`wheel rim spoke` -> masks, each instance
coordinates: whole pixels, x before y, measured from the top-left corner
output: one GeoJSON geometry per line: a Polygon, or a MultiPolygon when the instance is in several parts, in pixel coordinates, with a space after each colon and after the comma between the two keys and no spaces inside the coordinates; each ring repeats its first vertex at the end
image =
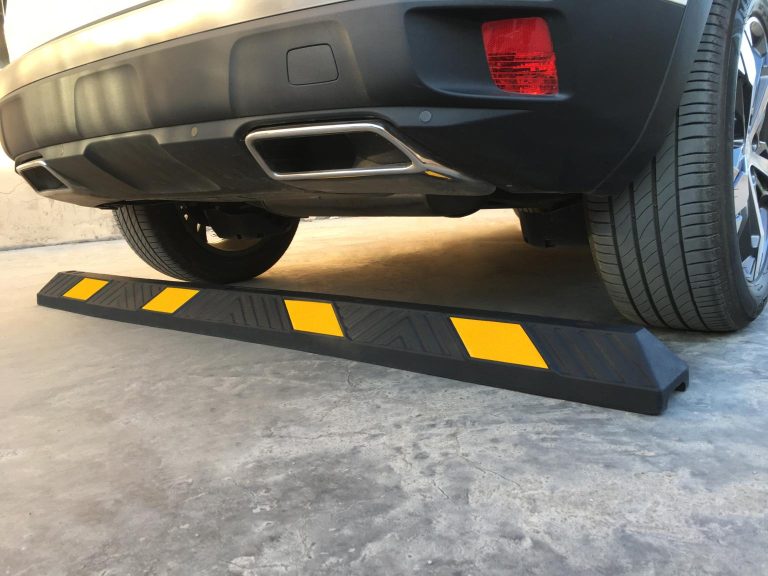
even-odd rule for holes
{"type": "Polygon", "coordinates": [[[754,90],[752,108],[752,115],[750,119],[749,132],[748,134],[751,141],[758,137],[764,126],[766,113],[766,108],[768,105],[768,77],[761,75],[757,81],[757,85],[754,90]]]}
{"type": "Polygon", "coordinates": [[[768,243],[766,237],[766,232],[768,229],[768,210],[765,208],[761,208],[756,194],[752,194],[752,198],[755,211],[756,233],[751,236],[751,244],[756,253],[753,274],[753,280],[761,277],[766,264],[766,259],[768,248],[768,243]]]}
{"type": "Polygon", "coordinates": [[[737,233],[741,234],[745,223],[747,223],[751,193],[750,186],[746,172],[746,163],[742,148],[734,151],[734,204],[736,216],[737,233]]]}
{"type": "Polygon", "coordinates": [[[768,158],[760,155],[755,154],[751,156],[750,161],[751,166],[758,172],[764,176],[768,178],[768,158]]]}
{"type": "Polygon", "coordinates": [[[754,86],[756,81],[758,69],[756,61],[756,56],[751,43],[751,36],[748,32],[743,35],[740,50],[740,56],[739,69],[752,86],[754,86]]]}
{"type": "Polygon", "coordinates": [[[765,44],[765,33],[761,23],[756,18],[750,18],[747,23],[742,38],[740,54],[740,71],[751,89],[751,102],[748,134],[750,143],[760,133],[765,121],[766,108],[768,104],[768,79],[765,68],[766,61],[765,44]]]}

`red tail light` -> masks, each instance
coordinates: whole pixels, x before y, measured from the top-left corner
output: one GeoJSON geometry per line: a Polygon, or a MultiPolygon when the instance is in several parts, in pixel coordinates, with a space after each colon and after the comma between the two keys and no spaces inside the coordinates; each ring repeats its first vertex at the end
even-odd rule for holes
{"type": "Polygon", "coordinates": [[[494,21],[483,24],[482,29],[485,50],[492,78],[495,84],[501,89],[508,92],[532,95],[550,95],[559,93],[559,85],[555,54],[553,48],[549,27],[546,21],[542,18],[535,17],[494,21]]]}

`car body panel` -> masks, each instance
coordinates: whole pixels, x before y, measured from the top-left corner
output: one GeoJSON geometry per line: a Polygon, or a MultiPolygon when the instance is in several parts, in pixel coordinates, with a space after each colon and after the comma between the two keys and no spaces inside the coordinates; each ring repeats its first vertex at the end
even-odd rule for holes
{"type": "Polygon", "coordinates": [[[344,0],[258,0],[156,0],[152,2],[143,2],[139,6],[120,11],[117,15],[103,18],[54,39],[34,49],[9,65],[0,75],[0,99],[24,86],[55,74],[135,50],[192,35],[267,17],[339,2],[344,0]]]}
{"type": "MultiPolygon", "coordinates": [[[[611,193],[626,185],[658,149],[675,114],[711,3],[707,0],[691,0],[686,6],[666,0],[513,0],[358,0],[339,2],[229,2],[225,5],[259,7],[261,16],[245,20],[245,12],[197,13],[175,24],[176,39],[145,21],[144,11],[166,9],[179,0],[164,0],[88,27],[35,50],[0,73],[2,91],[20,86],[0,100],[0,118],[4,148],[19,163],[40,158],[79,187],[77,194],[59,198],[89,205],[141,200],[258,201],[289,190],[299,193],[352,193],[355,183],[342,190],[276,183],[263,173],[248,153],[243,140],[250,130],[273,126],[376,120],[418,151],[456,171],[487,183],[507,195],[611,193]],[[554,96],[536,97],[505,93],[491,82],[479,31],[482,21],[535,14],[548,20],[557,54],[561,92],[554,96]],[[327,46],[338,74],[331,81],[292,84],[288,52],[311,46],[327,46]],[[71,44],[74,51],[88,37],[92,48],[63,70],[61,61],[40,65],[39,55],[71,44]],[[152,185],[136,181],[130,172],[151,165],[160,175],[152,185]],[[123,29],[127,20],[143,31],[125,39],[109,31],[123,29]],[[24,67],[35,81],[18,80],[24,67]]],[[[377,188],[359,187],[360,194],[391,194],[392,183],[377,188]]]]}

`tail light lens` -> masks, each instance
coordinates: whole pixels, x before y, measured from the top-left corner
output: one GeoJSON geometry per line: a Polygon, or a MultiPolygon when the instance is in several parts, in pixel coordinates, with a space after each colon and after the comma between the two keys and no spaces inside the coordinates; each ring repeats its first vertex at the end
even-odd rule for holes
{"type": "Polygon", "coordinates": [[[549,26],[543,18],[529,18],[511,19],[488,22],[483,24],[482,31],[485,49],[491,76],[496,86],[507,92],[531,95],[550,95],[559,93],[559,85],[555,54],[553,48],[549,26]]]}

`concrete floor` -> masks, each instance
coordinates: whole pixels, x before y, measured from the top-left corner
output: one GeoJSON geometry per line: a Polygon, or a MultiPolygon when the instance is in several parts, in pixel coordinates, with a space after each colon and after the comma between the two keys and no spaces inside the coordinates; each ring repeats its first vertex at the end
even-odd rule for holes
{"type": "MultiPolygon", "coordinates": [[[[56,271],[70,269],[155,277],[120,241],[0,253],[2,338],[0,349],[0,575],[381,574],[475,575],[768,574],[768,314],[741,334],[715,337],[665,334],[661,337],[692,366],[690,391],[675,397],[664,417],[643,417],[286,350],[116,323],[35,307],[34,294],[56,271]]],[[[539,251],[523,245],[509,212],[495,212],[461,220],[325,220],[305,224],[285,259],[255,285],[616,321],[584,248],[539,251]]]]}

